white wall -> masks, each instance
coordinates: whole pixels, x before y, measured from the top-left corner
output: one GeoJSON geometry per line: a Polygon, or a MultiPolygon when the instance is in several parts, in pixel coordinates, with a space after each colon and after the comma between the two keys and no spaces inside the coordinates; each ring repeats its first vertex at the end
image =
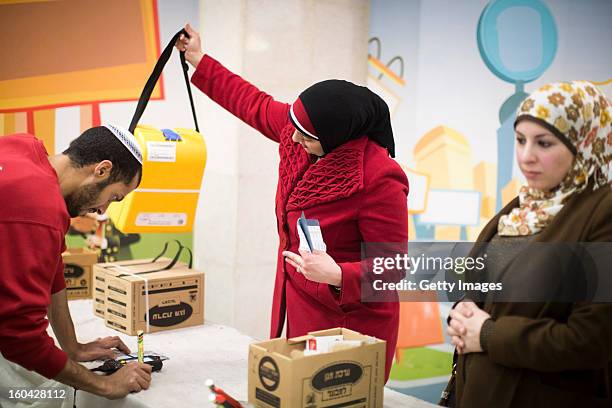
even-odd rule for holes
{"type": "MultiPolygon", "coordinates": [[[[278,241],[274,208],[278,163],[278,146],[207,99],[197,107],[209,150],[209,156],[198,213],[195,233],[196,265],[207,273],[207,319],[229,324],[250,335],[260,338],[268,337],[278,241]]],[[[203,45],[205,51],[235,72],[281,101],[292,102],[303,89],[317,81],[334,77],[364,83],[366,75],[367,39],[369,15],[369,2],[365,0],[229,0],[225,1],[201,0],[200,4],[203,45]]]]}

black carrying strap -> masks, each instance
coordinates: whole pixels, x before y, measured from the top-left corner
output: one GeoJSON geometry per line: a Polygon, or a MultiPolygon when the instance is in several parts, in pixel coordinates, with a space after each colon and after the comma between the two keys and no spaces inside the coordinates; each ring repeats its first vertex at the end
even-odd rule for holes
{"type": "Polygon", "coordinates": [[[189,255],[189,259],[188,266],[189,269],[192,269],[193,261],[193,254],[190,248],[185,246],[183,246],[183,249],[187,250],[189,255]]]}
{"type": "Polygon", "coordinates": [[[172,268],[178,261],[181,255],[183,250],[187,250],[189,255],[189,259],[188,266],[190,270],[192,268],[193,260],[193,255],[191,250],[188,246],[183,246],[179,240],[174,240],[172,241],[168,241],[164,244],[164,248],[162,250],[151,262],[153,263],[157,261],[161,257],[165,254],[170,242],[176,242],[178,246],[178,249],[175,255],[170,264],[163,268],[156,271],[163,270],[167,270],[172,268]]]}
{"type": "MultiPolygon", "coordinates": [[[[166,47],[161,54],[151,74],[144,87],[138,102],[136,110],[133,116],[128,130],[133,133],[147,105],[154,88],[164,68],[172,53],[175,44],[182,33],[189,38],[189,36],[186,31],[182,29],[174,35],[166,47]]],[[[189,98],[196,131],[199,132],[199,128],[198,124],[190,85],[188,75],[188,66],[185,59],[185,52],[180,52],[180,59],[189,98]]]]}
{"type": "Polygon", "coordinates": [[[168,241],[164,244],[164,248],[151,262],[151,264],[155,262],[165,254],[167,249],[170,242],[176,242],[176,245],[178,245],[178,250],[177,248],[176,253],[168,265],[167,265],[162,268],[151,271],[147,271],[146,273],[153,272],[157,272],[172,269],[177,262],[183,251],[183,246],[178,239],[172,241],[168,241]]]}
{"type": "MultiPolygon", "coordinates": [[[[154,263],[165,254],[168,248],[169,244],[170,241],[168,241],[164,243],[164,246],[161,252],[154,258],[150,261],[150,263],[154,263]]],[[[179,242],[179,250],[181,245],[179,242]]]]}
{"type": "MultiPolygon", "coordinates": [[[[191,270],[193,261],[193,256],[191,250],[187,247],[182,245],[180,241],[176,240],[173,240],[178,246],[177,252],[169,264],[164,267],[154,270],[145,272],[143,273],[148,273],[171,269],[175,266],[183,252],[183,250],[187,250],[189,255],[189,259],[188,266],[191,270]]],[[[164,255],[168,247],[170,241],[165,243],[162,252],[151,261],[154,262],[164,255]]]]}
{"type": "MultiPolygon", "coordinates": [[[[171,269],[175,266],[184,250],[187,250],[189,255],[188,268],[191,269],[193,262],[193,257],[191,249],[187,247],[182,245],[178,240],[171,241],[165,242],[164,247],[160,253],[151,261],[146,263],[154,263],[165,254],[169,246],[169,242],[174,242],[178,245],[177,252],[168,264],[160,268],[135,273],[132,275],[142,275],[171,269]]],[[[119,277],[130,276],[130,274],[122,274],[117,276],[119,277]]]]}

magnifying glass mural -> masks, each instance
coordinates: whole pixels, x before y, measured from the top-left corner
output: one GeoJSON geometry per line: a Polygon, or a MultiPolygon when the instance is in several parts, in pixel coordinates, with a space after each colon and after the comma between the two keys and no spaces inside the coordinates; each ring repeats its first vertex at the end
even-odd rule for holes
{"type": "Polygon", "coordinates": [[[554,19],[548,7],[541,0],[492,0],[485,7],[479,19],[477,30],[477,42],[481,57],[490,71],[504,81],[515,84],[515,92],[502,105],[499,112],[501,126],[497,131],[497,154],[498,158],[496,207],[498,212],[502,205],[502,190],[512,180],[514,163],[514,131],[513,126],[516,110],[522,101],[528,94],[524,92],[524,84],[539,78],[551,64],[557,52],[557,31],[554,19]]]}

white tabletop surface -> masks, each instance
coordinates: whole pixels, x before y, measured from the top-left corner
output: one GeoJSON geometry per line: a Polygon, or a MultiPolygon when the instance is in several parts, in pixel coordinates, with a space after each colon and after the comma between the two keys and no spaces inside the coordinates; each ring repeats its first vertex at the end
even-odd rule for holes
{"type": "MultiPolygon", "coordinates": [[[[204,325],[176,330],[145,334],[145,351],[152,351],[168,356],[169,360],[165,361],[161,372],[154,373],[150,389],[139,393],[129,395],[122,400],[110,401],[82,391],[77,391],[76,404],[77,408],[124,408],[153,407],[151,408],[209,406],[208,399],[209,392],[204,384],[207,379],[211,379],[228,393],[240,401],[247,401],[247,364],[249,344],[255,340],[230,327],[207,322],[204,325]]],[[[123,334],[105,326],[102,319],[93,315],[91,300],[70,300],[70,310],[79,341],[84,342],[100,337],[118,335],[134,352],[136,349],[136,337],[123,334]]],[[[423,408],[436,406],[404,394],[385,388],[384,407],[423,408]]]]}

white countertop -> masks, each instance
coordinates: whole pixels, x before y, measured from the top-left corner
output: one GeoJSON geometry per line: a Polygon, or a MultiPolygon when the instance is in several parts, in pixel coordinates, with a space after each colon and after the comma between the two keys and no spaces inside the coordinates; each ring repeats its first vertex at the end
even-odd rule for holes
{"type": "MultiPolygon", "coordinates": [[[[180,406],[184,407],[209,406],[208,399],[209,391],[203,383],[209,378],[235,398],[241,401],[247,401],[247,364],[249,344],[255,340],[233,328],[207,322],[206,325],[163,332],[145,334],[145,350],[156,352],[169,357],[160,373],[154,373],[150,389],[139,393],[128,395],[125,399],[112,401],[78,390],[76,401],[77,408],[127,408],[150,407],[159,408],[180,406]]],[[[103,320],[93,315],[91,300],[74,300],[69,304],[78,339],[82,342],[90,341],[98,337],[118,335],[132,350],[136,351],[136,337],[123,334],[105,326],[103,320]]],[[[429,403],[401,393],[385,388],[384,407],[423,408],[436,406],[429,403]]]]}

